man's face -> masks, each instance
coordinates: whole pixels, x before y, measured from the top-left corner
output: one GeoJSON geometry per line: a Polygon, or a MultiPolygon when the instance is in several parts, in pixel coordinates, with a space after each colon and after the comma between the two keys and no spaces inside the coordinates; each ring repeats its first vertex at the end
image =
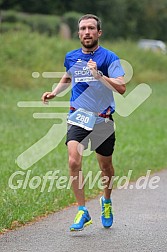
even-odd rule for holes
{"type": "Polygon", "coordinates": [[[100,29],[98,32],[97,27],[97,21],[95,19],[91,18],[92,19],[82,20],[79,24],[79,32],[78,32],[81,43],[85,48],[92,48],[98,44],[98,40],[102,33],[102,32],[100,29]]]}

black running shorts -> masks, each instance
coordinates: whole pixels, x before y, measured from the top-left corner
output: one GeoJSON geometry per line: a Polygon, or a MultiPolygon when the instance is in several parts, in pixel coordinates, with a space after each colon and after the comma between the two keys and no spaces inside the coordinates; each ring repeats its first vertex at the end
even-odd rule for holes
{"type": "Polygon", "coordinates": [[[67,136],[66,141],[66,145],[69,141],[74,140],[84,145],[84,148],[87,149],[89,140],[90,138],[91,144],[91,150],[94,151],[94,150],[99,154],[105,156],[111,156],[114,150],[115,140],[114,123],[111,119],[107,122],[103,122],[98,124],[95,124],[94,129],[91,131],[86,130],[78,126],[68,124],[67,136]]]}

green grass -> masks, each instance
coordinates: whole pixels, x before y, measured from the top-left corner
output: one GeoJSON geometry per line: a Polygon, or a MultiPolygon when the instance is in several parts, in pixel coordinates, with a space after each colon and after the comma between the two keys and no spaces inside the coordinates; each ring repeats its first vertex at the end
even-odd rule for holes
{"type": "MultiPolygon", "coordinates": [[[[1,55],[4,62],[0,61],[0,71],[1,85],[0,94],[1,118],[0,131],[1,135],[0,156],[1,171],[0,182],[1,187],[0,202],[0,231],[20,223],[23,224],[35,218],[60,209],[65,207],[75,202],[75,200],[72,190],[64,189],[58,190],[55,185],[50,192],[47,191],[49,187],[48,182],[44,191],[40,192],[41,186],[34,190],[28,187],[13,190],[8,186],[8,181],[11,175],[17,171],[23,171],[25,175],[17,175],[17,179],[24,181],[26,173],[14,162],[20,154],[47,133],[54,123],[54,119],[33,119],[33,112],[60,112],[67,113],[68,109],[44,108],[21,108],[17,107],[17,102],[22,101],[39,101],[41,95],[45,90],[49,90],[55,81],[41,78],[34,79],[30,76],[33,71],[63,71],[63,58],[66,51],[79,47],[79,43],[75,41],[62,41],[58,38],[49,38],[35,34],[28,34],[24,33],[18,34],[8,33],[1,36],[1,55]]],[[[113,159],[116,175],[120,176],[127,175],[129,170],[133,170],[131,179],[134,180],[142,175],[146,175],[147,170],[156,171],[166,168],[167,132],[167,115],[166,99],[167,87],[165,82],[167,75],[166,71],[167,63],[167,56],[140,51],[132,42],[106,43],[102,44],[117,52],[121,58],[125,59],[131,63],[134,69],[134,75],[130,84],[127,85],[127,95],[134,86],[142,82],[148,83],[152,89],[152,95],[138,108],[129,117],[122,117],[115,113],[114,117],[117,127],[116,132],[117,140],[113,159]]],[[[68,176],[68,161],[67,150],[64,143],[65,137],[58,147],[28,169],[31,170],[29,181],[35,176],[43,177],[48,171],[60,170],[59,175],[68,176]]],[[[84,157],[83,162],[83,169],[85,176],[91,169],[94,177],[99,169],[94,152],[93,153],[88,157],[84,157]]],[[[87,183],[86,188],[86,195],[87,199],[93,197],[101,191],[96,184],[90,191],[87,183]]],[[[69,100],[69,94],[65,97],[57,98],[57,100],[69,100]]],[[[14,183],[18,184],[15,178],[14,183]]]]}

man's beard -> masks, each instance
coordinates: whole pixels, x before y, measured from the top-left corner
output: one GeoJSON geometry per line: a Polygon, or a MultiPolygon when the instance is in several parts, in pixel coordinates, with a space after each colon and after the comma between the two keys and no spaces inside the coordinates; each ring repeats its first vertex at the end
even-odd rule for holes
{"type": "Polygon", "coordinates": [[[81,42],[81,43],[84,47],[89,49],[94,47],[98,45],[98,40],[94,40],[91,44],[87,44],[83,42],[85,41],[81,42]]]}

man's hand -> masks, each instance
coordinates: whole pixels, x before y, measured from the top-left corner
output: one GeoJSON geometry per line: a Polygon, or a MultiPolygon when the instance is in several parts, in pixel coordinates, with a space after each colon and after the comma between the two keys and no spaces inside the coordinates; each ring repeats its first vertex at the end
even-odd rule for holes
{"type": "Polygon", "coordinates": [[[43,103],[47,103],[49,99],[51,99],[55,97],[55,95],[51,92],[45,92],[42,96],[41,98],[43,102],[43,103]]]}
{"type": "Polygon", "coordinates": [[[96,62],[95,62],[91,59],[90,59],[87,64],[87,65],[89,68],[91,73],[94,77],[94,78],[98,80],[103,76],[99,74],[97,69],[97,65],[96,62]]]}
{"type": "Polygon", "coordinates": [[[96,62],[95,62],[91,59],[90,59],[87,64],[87,65],[91,71],[94,70],[98,71],[97,70],[97,66],[96,62]]]}

